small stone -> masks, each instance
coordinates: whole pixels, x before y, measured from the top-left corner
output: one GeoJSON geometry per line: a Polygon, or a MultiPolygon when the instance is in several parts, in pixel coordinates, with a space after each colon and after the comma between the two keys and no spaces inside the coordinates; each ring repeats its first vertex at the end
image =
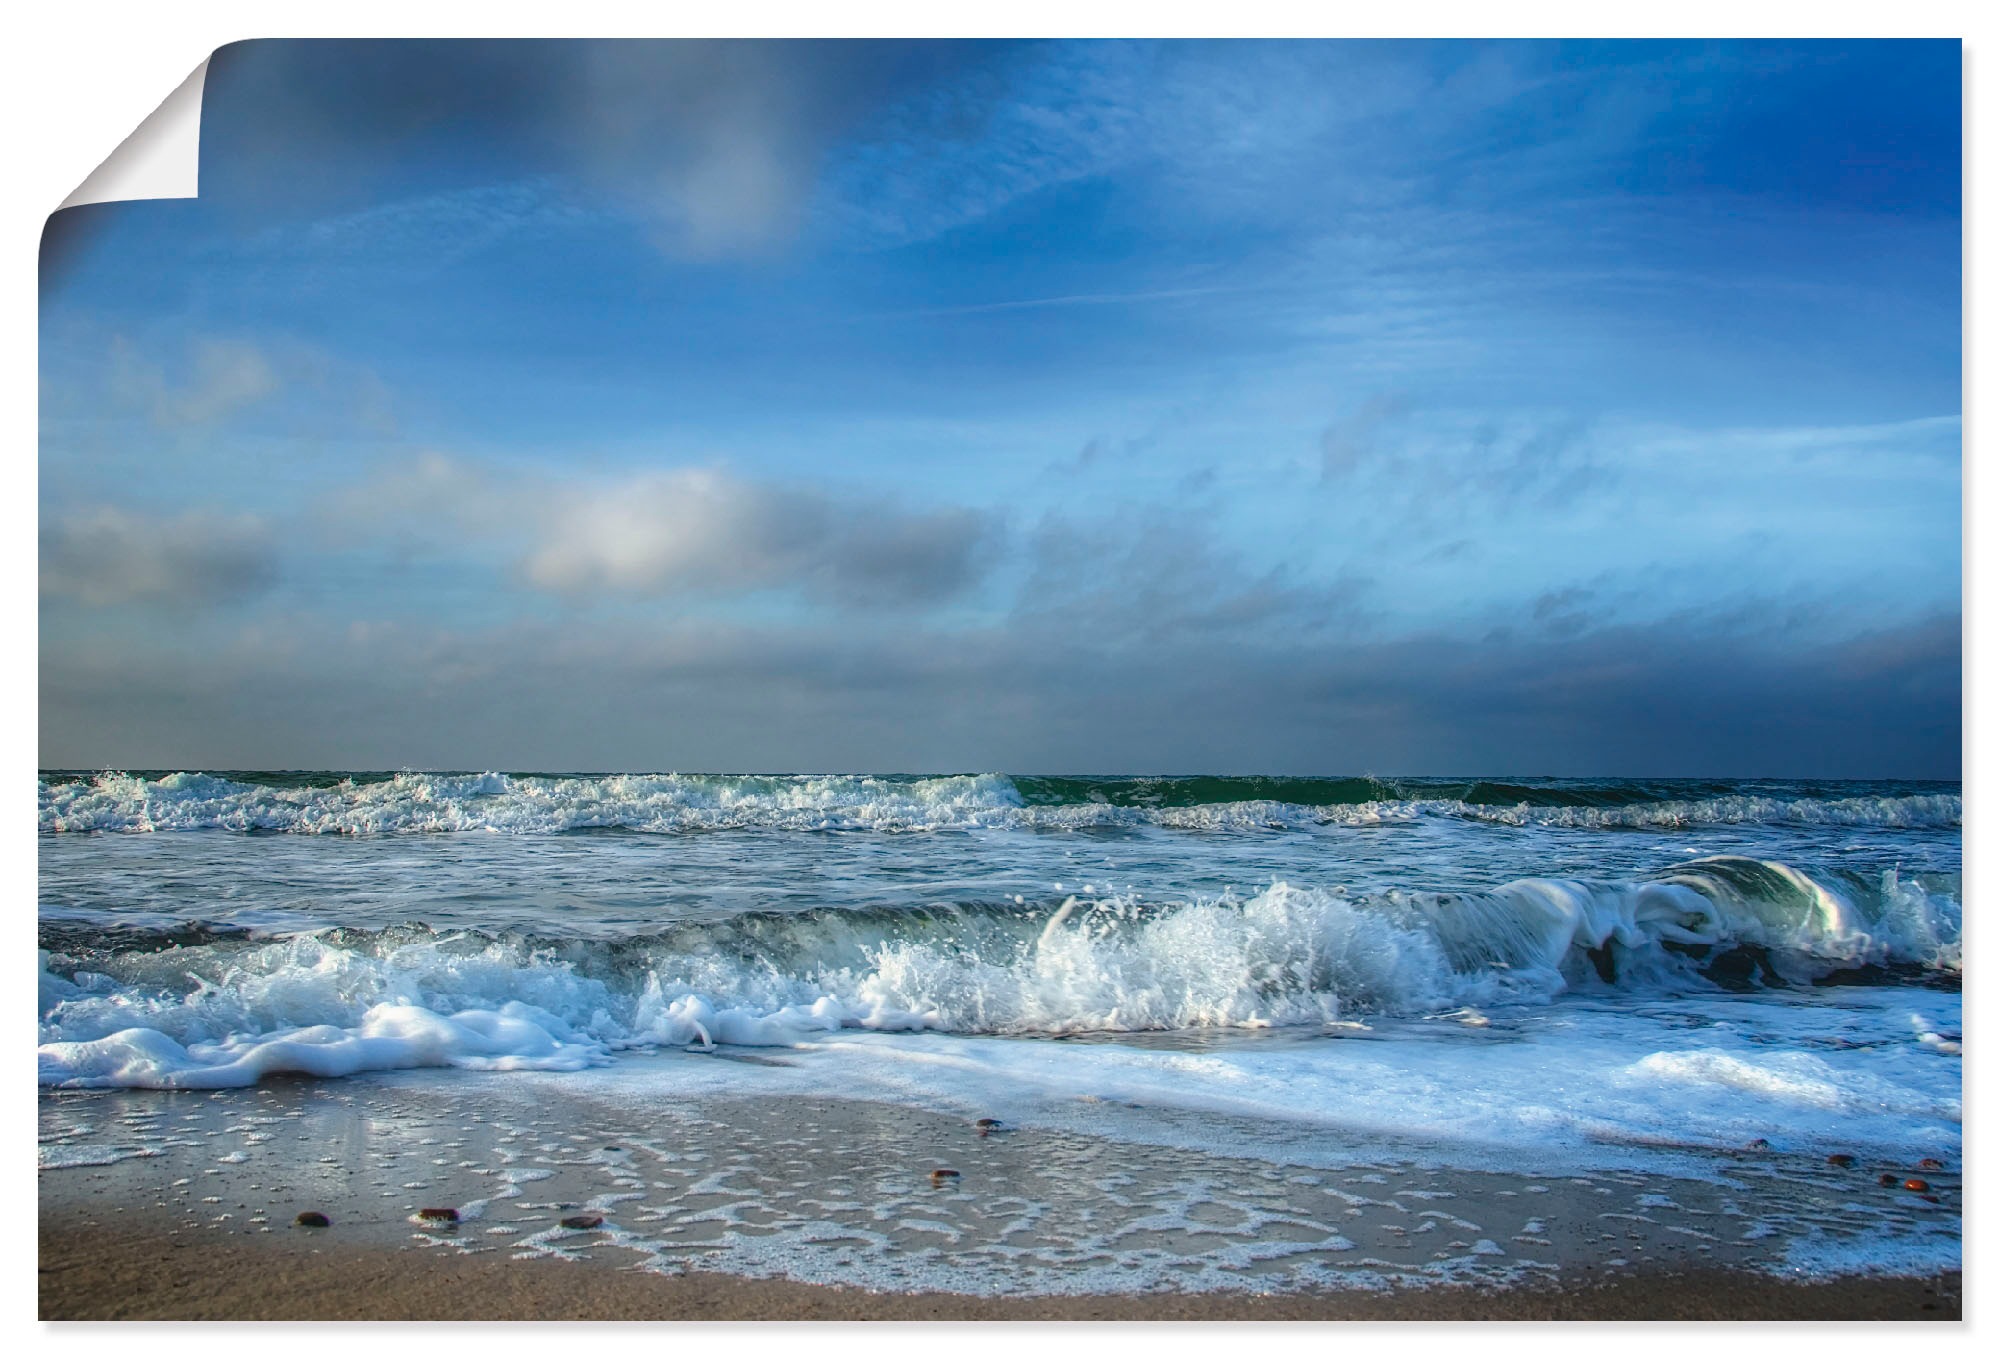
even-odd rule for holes
{"type": "Polygon", "coordinates": [[[1752,1140],[1747,1145],[1747,1149],[1752,1150],[1768,1150],[1772,1144],[1766,1139],[1761,1137],[1752,1140]]]}
{"type": "Polygon", "coordinates": [[[1852,1154],[1836,1153],[1827,1157],[1828,1164],[1837,1167],[1845,1168],[1853,1166],[1856,1158],[1852,1154]]]}
{"type": "Polygon", "coordinates": [[[566,1229],[584,1231],[594,1230],[602,1226],[604,1220],[602,1216],[597,1214],[578,1214],[561,1219],[560,1225],[566,1229]]]}
{"type": "Polygon", "coordinates": [[[450,1207],[426,1207],[418,1210],[416,1216],[421,1220],[429,1222],[456,1223],[461,1219],[458,1210],[450,1207]]]}
{"type": "Polygon", "coordinates": [[[977,1120],[975,1126],[983,1130],[993,1130],[1001,1127],[1001,1121],[995,1118],[985,1117],[977,1120]]]}
{"type": "Polygon", "coordinates": [[[954,1181],[959,1178],[960,1172],[954,1169],[944,1168],[933,1169],[930,1175],[930,1179],[934,1186],[941,1187],[954,1181]]]}
{"type": "Polygon", "coordinates": [[[1917,1163],[1917,1168],[1922,1170],[1939,1171],[1945,1169],[1944,1163],[1936,1158],[1925,1157],[1917,1163]]]}
{"type": "Polygon", "coordinates": [[[1888,1187],[1895,1186],[1898,1182],[1897,1177],[1889,1173],[1883,1173],[1878,1178],[1878,1183],[1883,1186],[1888,1187]]]}
{"type": "Polygon", "coordinates": [[[331,1223],[329,1218],[321,1212],[308,1210],[298,1214],[295,1219],[295,1225],[300,1227],[321,1228],[329,1227],[331,1223]]]}
{"type": "Polygon", "coordinates": [[[1913,1178],[1903,1180],[1903,1187],[1907,1190],[1914,1192],[1923,1193],[1929,1191],[1931,1187],[1927,1181],[1920,1178],[1913,1178]]]}

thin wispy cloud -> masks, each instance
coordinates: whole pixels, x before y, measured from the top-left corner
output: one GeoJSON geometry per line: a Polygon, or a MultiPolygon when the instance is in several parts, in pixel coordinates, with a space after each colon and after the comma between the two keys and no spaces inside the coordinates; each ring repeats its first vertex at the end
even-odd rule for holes
{"type": "Polygon", "coordinates": [[[1097,293],[1018,299],[918,309],[884,314],[889,317],[937,317],[1026,310],[1128,305],[1210,296],[1245,290],[1219,287],[1195,287],[1119,293],[1097,293]]]}

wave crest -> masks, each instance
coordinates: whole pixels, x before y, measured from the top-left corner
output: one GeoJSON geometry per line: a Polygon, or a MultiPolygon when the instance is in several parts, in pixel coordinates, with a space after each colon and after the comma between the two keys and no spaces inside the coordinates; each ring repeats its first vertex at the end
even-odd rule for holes
{"type": "Polygon", "coordinates": [[[107,772],[86,778],[50,777],[39,782],[38,823],[43,833],[220,831],[355,835],[479,832],[541,834],[610,829],[657,833],[759,828],[804,831],[920,832],[959,829],[1145,827],[1192,831],[1295,830],[1382,824],[1433,817],[1578,829],[1673,829],[1732,824],[1957,827],[1963,814],[1960,794],[1918,791],[1754,791],[1701,784],[1699,797],[1670,797],[1668,785],[1518,785],[1342,779],[1016,779],[996,774],[931,777],[635,774],[590,776],[416,773],[270,783],[188,772],[142,775],[107,772]]]}
{"type": "Polygon", "coordinates": [[[1277,883],[1245,901],[1228,895],[1166,907],[1072,897],[1055,909],[997,905],[933,911],[817,911],[678,926],[644,938],[586,941],[437,933],[421,926],[385,931],[336,930],[278,940],[223,938],[190,947],[151,948],[109,935],[42,958],[40,1081],[58,1086],[247,1084],[274,1070],[324,1075],[407,1066],[579,1068],[633,1045],[786,1044],[844,1028],[1026,1035],[1331,1025],[1373,1015],[1418,1016],[1547,1000],[1571,988],[1625,990],[1807,982],[1845,969],[1891,967],[1954,974],[1960,966],[1958,901],[1891,873],[1872,884],[1819,879],[1782,864],[1720,857],[1686,863],[1650,881],[1604,885],[1534,877],[1469,894],[1350,892],[1277,883]]]}

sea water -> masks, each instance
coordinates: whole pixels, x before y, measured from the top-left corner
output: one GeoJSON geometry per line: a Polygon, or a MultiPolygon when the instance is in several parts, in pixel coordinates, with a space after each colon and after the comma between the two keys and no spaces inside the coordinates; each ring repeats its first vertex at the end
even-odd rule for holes
{"type": "MultiPolygon", "coordinates": [[[[328,1079],[397,1070],[464,1107],[573,1095],[634,1109],[837,1098],[926,1117],[1003,1115],[1010,1128],[1280,1166],[1349,1168],[1370,1157],[1465,1170],[1717,1177],[1715,1156],[1758,1144],[1806,1165],[1837,1152],[1892,1166],[1961,1154],[1961,801],[1957,784],[1725,781],[244,773],[45,773],[40,780],[40,1082],[61,1089],[249,1087],[278,1072],[328,1079]],[[662,1054],[734,1052],[766,1062],[661,1061],[662,1054]]],[[[1955,1266],[1958,1236],[1931,1222],[1920,1235],[1849,1233],[1827,1264],[1856,1269],[1955,1266]]],[[[93,1144],[53,1138],[53,1166],[91,1164],[93,1144]]]]}

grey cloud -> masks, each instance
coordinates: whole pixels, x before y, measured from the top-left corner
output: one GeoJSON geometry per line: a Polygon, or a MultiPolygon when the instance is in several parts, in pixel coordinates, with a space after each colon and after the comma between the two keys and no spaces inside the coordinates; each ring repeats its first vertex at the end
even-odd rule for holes
{"type": "Polygon", "coordinates": [[[361,486],[327,508],[343,531],[402,537],[405,542],[437,541],[439,525],[478,538],[486,550],[511,555],[519,578],[536,589],[576,599],[608,593],[637,597],[685,595],[736,596],[762,591],[794,591],[808,598],[847,607],[920,606],[945,602],[976,584],[989,564],[1002,530],[996,516],[960,507],[912,511],[885,500],[838,496],[818,489],[746,481],[718,468],[683,467],[597,481],[497,476],[438,455],[427,455],[402,470],[361,486]]]}
{"type": "Polygon", "coordinates": [[[276,557],[269,529],[256,516],[190,512],[173,518],[149,517],[109,506],[58,516],[44,526],[41,539],[40,594],[95,607],[140,603],[195,608],[257,594],[276,579],[276,557]]]}
{"type": "Polygon", "coordinates": [[[796,231],[826,148],[862,111],[843,79],[870,75],[849,58],[795,44],[740,42],[586,44],[580,51],[580,80],[564,120],[599,190],[633,201],[654,220],[663,245],[673,252],[701,258],[756,252],[781,242],[796,231]]]}
{"type": "Polygon", "coordinates": [[[1699,619],[1473,646],[1457,635],[1313,642],[1275,635],[1171,636],[1144,646],[1110,645],[1083,629],[1056,635],[1019,625],[923,633],[885,626],[776,631],[688,622],[639,631],[580,620],[469,633],[390,627],[359,634],[291,619],[287,632],[145,655],[59,637],[42,650],[41,760],[44,766],[646,768],[825,770],[1189,771],[1957,777],[1960,739],[1959,618],[1945,614],[1905,629],[1782,643],[1699,619]]]}
{"type": "Polygon", "coordinates": [[[1547,631],[1559,635],[1572,635],[1582,631],[1593,619],[1585,607],[1595,596],[1595,590],[1578,587],[1568,587],[1558,590],[1546,592],[1536,599],[1531,610],[1534,621],[1547,631]]]}
{"type": "Polygon", "coordinates": [[[212,59],[208,88],[221,141],[203,156],[219,173],[204,180],[203,196],[249,212],[314,202],[321,212],[349,211],[375,201],[387,147],[449,139],[475,119],[486,141],[478,156],[436,157],[434,189],[443,193],[492,183],[497,160],[513,173],[567,175],[599,200],[625,204],[650,223],[663,248],[698,258],[758,253],[782,242],[797,228],[828,148],[871,110],[967,59],[978,48],[946,43],[675,40],[593,41],[258,41],[225,47],[212,59]]]}

